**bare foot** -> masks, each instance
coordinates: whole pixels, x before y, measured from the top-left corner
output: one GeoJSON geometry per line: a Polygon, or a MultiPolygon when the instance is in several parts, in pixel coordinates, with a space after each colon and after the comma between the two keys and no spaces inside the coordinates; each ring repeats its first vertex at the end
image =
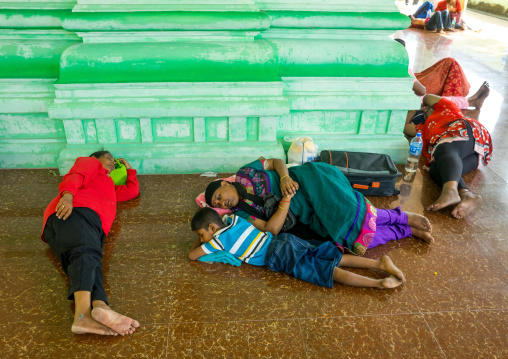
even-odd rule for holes
{"type": "Polygon", "coordinates": [[[383,279],[380,279],[380,284],[382,288],[394,288],[400,286],[402,283],[403,282],[393,275],[383,279]]]}
{"type": "Polygon", "coordinates": [[[405,282],[405,277],[403,273],[396,267],[392,261],[388,256],[384,255],[383,257],[379,259],[380,263],[380,265],[379,269],[380,269],[387,272],[391,274],[397,278],[402,282],[405,282]]]}
{"type": "Polygon", "coordinates": [[[437,211],[448,206],[459,203],[461,199],[458,192],[456,188],[451,188],[444,186],[443,187],[440,197],[431,205],[426,208],[427,211],[437,211]]]}
{"type": "Polygon", "coordinates": [[[481,109],[483,103],[490,93],[489,83],[486,80],[479,89],[474,95],[469,98],[468,97],[469,106],[477,109],[481,109]]]}
{"type": "Polygon", "coordinates": [[[407,214],[408,218],[408,222],[407,224],[412,227],[414,227],[423,231],[430,232],[432,231],[432,227],[430,222],[427,217],[415,213],[409,212],[404,212],[407,214]]]}
{"type": "Polygon", "coordinates": [[[87,315],[82,314],[75,319],[71,327],[71,331],[75,334],[90,334],[107,335],[111,335],[116,336],[117,334],[116,332],[104,325],[94,320],[89,314],[87,315]]]}
{"type": "Polygon", "coordinates": [[[91,314],[92,318],[117,332],[118,333],[123,336],[127,334],[132,334],[140,324],[137,321],[122,315],[114,311],[108,306],[100,306],[93,309],[91,314]]]}
{"type": "Polygon", "coordinates": [[[416,237],[421,239],[427,243],[429,244],[434,243],[434,239],[429,232],[425,231],[423,231],[414,227],[411,227],[413,237],[416,237]]]}
{"type": "Polygon", "coordinates": [[[476,195],[467,190],[460,192],[461,202],[456,206],[452,212],[452,216],[458,219],[462,219],[469,214],[475,209],[478,208],[482,205],[483,201],[482,197],[480,195],[476,195]]]}

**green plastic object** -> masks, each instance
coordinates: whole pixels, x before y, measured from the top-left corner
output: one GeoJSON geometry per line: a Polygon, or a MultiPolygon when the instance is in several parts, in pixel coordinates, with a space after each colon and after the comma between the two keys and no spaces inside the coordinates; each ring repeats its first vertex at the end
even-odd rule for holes
{"type": "Polygon", "coordinates": [[[117,159],[115,165],[115,170],[114,170],[110,173],[110,177],[111,177],[115,185],[124,185],[126,184],[127,174],[127,170],[124,164],[120,163],[117,159]]]}

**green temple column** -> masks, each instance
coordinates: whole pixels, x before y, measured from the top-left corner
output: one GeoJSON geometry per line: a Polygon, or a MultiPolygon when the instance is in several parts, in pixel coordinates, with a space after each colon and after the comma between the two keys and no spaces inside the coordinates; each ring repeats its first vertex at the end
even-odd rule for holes
{"type": "Polygon", "coordinates": [[[71,15],[63,19],[63,28],[75,32],[83,39],[83,43],[70,47],[62,54],[60,64],[60,77],[56,84],[56,97],[49,110],[50,116],[63,122],[68,143],[58,159],[59,169],[65,174],[77,156],[88,154],[99,148],[106,148],[118,156],[126,157],[142,173],[192,173],[212,170],[219,172],[233,171],[260,155],[285,158],[284,149],[277,139],[277,127],[280,117],[289,114],[289,107],[277,69],[273,48],[267,42],[254,40],[260,31],[268,29],[270,25],[269,17],[258,10],[254,1],[202,1],[198,6],[192,1],[162,1],[155,7],[148,2],[112,1],[105,3],[79,0],[71,15]]]}
{"type": "Polygon", "coordinates": [[[408,59],[406,50],[388,36],[408,26],[408,18],[399,13],[392,0],[367,0],[358,4],[343,0],[288,0],[266,1],[244,0],[131,0],[18,0],[0,3],[0,53],[5,59],[0,66],[0,80],[4,85],[0,95],[0,103],[5,104],[0,111],[0,167],[47,167],[57,165],[64,174],[77,157],[105,148],[130,159],[141,173],[183,173],[207,171],[230,171],[260,155],[283,158],[289,145],[284,137],[312,136],[321,149],[353,150],[388,153],[398,162],[404,161],[408,145],[402,134],[406,110],[419,108],[419,99],[411,93],[412,81],[407,73],[408,59]]]}
{"type": "Polygon", "coordinates": [[[0,3],[0,168],[33,168],[56,167],[58,157],[66,142],[65,132],[62,122],[48,117],[48,106],[53,102],[55,89],[53,85],[59,75],[60,54],[70,45],[80,42],[80,38],[71,32],[65,31],[61,26],[61,21],[70,11],[74,3],[70,1],[12,1],[0,3]]]}
{"type": "Polygon", "coordinates": [[[290,115],[280,117],[277,136],[287,149],[291,142],[283,141],[283,137],[294,138],[301,136],[311,136],[321,149],[375,152],[389,154],[397,163],[406,160],[408,144],[402,133],[407,111],[419,107],[419,99],[412,93],[412,80],[408,73],[408,58],[406,49],[389,37],[397,30],[404,29],[410,24],[408,18],[400,14],[392,1],[365,1],[358,3],[340,0],[311,0],[305,2],[285,0],[281,1],[255,1],[271,18],[271,27],[258,35],[257,39],[269,42],[277,55],[277,71],[284,84],[284,94],[290,104],[290,115]]]}

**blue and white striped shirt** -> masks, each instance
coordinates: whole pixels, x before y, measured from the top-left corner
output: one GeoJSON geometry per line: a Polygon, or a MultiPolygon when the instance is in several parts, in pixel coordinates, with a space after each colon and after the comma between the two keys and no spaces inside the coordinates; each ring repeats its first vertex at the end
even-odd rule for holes
{"type": "Polygon", "coordinates": [[[215,233],[212,240],[201,245],[201,248],[208,254],[223,250],[229,252],[242,261],[254,265],[263,266],[266,264],[265,257],[268,246],[273,236],[269,233],[262,232],[257,229],[248,221],[233,214],[229,216],[225,215],[222,219],[227,226],[215,233]]]}

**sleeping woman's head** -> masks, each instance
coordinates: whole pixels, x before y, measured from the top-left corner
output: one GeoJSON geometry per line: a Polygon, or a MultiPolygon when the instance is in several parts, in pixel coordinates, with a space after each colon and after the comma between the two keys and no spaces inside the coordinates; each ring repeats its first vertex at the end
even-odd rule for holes
{"type": "Polygon", "coordinates": [[[240,196],[236,187],[235,184],[225,181],[218,180],[210,183],[207,187],[205,193],[205,197],[206,203],[210,206],[218,208],[226,209],[230,209],[238,205],[239,199],[240,201],[240,196]]]}
{"type": "Polygon", "coordinates": [[[89,157],[93,157],[99,160],[102,164],[105,169],[110,173],[115,169],[115,160],[112,154],[108,151],[107,151],[101,150],[103,151],[98,151],[91,154],[89,157]]]}

